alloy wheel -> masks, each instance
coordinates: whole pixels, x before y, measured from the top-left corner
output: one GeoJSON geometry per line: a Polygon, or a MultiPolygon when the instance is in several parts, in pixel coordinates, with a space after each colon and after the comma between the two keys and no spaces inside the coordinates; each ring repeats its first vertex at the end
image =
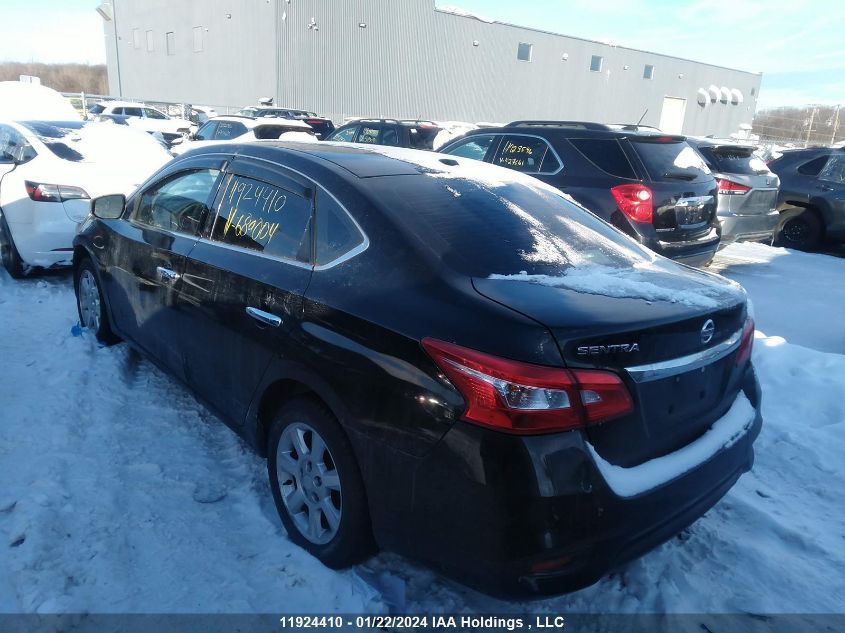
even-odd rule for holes
{"type": "Polygon", "coordinates": [[[294,524],[304,538],[315,544],[322,545],[331,541],[337,533],[340,526],[342,511],[340,478],[333,458],[324,440],[317,431],[305,423],[295,422],[285,427],[278,444],[276,459],[276,471],[283,504],[294,524]]]}
{"type": "Polygon", "coordinates": [[[90,270],[84,269],[80,275],[78,285],[78,295],[79,309],[83,327],[91,329],[96,332],[99,330],[101,310],[100,297],[96,279],[90,270]]]}

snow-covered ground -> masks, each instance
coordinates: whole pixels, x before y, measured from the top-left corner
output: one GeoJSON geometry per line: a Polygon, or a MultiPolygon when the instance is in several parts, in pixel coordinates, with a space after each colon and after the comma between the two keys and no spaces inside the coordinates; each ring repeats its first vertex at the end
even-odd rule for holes
{"type": "Polygon", "coordinates": [[[732,245],[720,254],[714,268],[746,286],[754,302],[758,327],[754,358],[764,388],[764,428],[756,444],[757,462],[721,503],[680,536],[584,591],[527,605],[497,601],[460,586],[398,556],[384,553],[355,570],[331,572],[287,540],[270,498],[263,462],[171,379],[121,345],[103,349],[89,336],[72,334],[76,316],[69,274],[53,274],[14,282],[0,271],[0,612],[383,612],[391,608],[412,612],[744,612],[817,613],[842,611],[845,588],[845,345],[841,314],[845,301],[845,260],[754,245],[732,245]]]}

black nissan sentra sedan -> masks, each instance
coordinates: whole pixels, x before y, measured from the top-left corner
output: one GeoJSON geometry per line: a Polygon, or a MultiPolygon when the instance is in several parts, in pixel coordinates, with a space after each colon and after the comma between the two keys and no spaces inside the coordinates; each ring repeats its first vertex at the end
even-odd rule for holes
{"type": "Polygon", "coordinates": [[[474,161],[418,151],[339,144],[301,145],[271,141],[193,150],[165,166],[126,201],[121,195],[97,198],[74,243],[75,285],[81,322],[104,342],[124,340],[186,385],[267,460],[272,495],[290,538],[332,568],[354,565],[380,547],[421,559],[472,586],[501,596],[548,594],[578,589],[672,537],[712,507],[753,463],[753,442],[760,428],[760,391],[750,360],[754,327],[743,290],[734,283],[656,256],[550,187],[523,174],[474,161]]]}

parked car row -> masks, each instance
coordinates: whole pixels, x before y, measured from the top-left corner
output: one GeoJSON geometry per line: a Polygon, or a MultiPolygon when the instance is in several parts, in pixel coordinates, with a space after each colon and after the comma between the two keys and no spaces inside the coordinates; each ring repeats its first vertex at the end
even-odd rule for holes
{"type": "MultiPolygon", "coordinates": [[[[73,242],[74,283],[80,323],[105,343],[124,341],[179,379],[265,458],[272,496],[289,538],[329,566],[339,569],[363,560],[379,548],[400,552],[484,591],[507,596],[559,593],[583,587],[677,534],[714,505],[753,464],[753,443],[761,428],[760,390],[750,358],[755,326],[742,288],[726,279],[657,257],[639,242],[702,259],[711,253],[716,187],[701,158],[679,137],[631,134],[591,127],[522,123],[467,136],[447,155],[395,147],[273,141],[205,144],[167,163],[131,194],[98,197],[73,242]],[[625,208],[604,221],[546,183],[514,169],[517,160],[537,167],[537,174],[557,175],[566,164],[595,186],[597,204],[625,208]]],[[[567,191],[588,190],[574,179],[567,191]]]]}

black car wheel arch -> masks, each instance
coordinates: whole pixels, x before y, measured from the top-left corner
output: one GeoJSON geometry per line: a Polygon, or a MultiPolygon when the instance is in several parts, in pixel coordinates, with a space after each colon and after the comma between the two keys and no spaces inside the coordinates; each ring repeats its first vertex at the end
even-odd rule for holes
{"type": "Polygon", "coordinates": [[[823,231],[822,223],[815,209],[795,209],[784,213],[777,235],[777,243],[781,246],[795,248],[801,250],[809,250],[815,248],[821,240],[823,231]]]}
{"type": "Polygon", "coordinates": [[[25,267],[22,259],[15,245],[4,215],[0,214],[0,254],[2,257],[2,264],[13,279],[19,279],[23,277],[25,272],[25,267]]]}

